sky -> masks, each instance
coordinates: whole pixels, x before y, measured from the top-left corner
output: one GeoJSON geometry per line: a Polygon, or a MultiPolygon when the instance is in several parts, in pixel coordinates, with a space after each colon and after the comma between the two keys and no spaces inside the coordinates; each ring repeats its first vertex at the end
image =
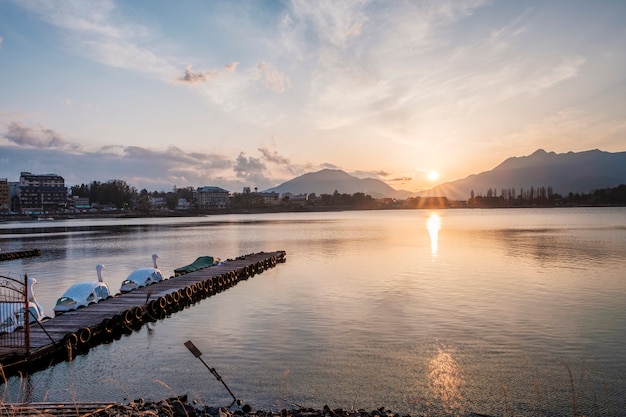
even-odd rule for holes
{"type": "Polygon", "coordinates": [[[626,1],[528,0],[340,1],[170,0],[0,0],[0,177],[18,182],[20,172],[61,175],[68,186],[119,179],[140,190],[169,191],[174,187],[218,186],[237,193],[245,187],[268,189],[302,174],[327,168],[340,169],[358,177],[379,178],[398,190],[418,191],[492,169],[509,157],[530,155],[538,149],[560,153],[598,149],[610,152],[626,151],[626,1]]]}

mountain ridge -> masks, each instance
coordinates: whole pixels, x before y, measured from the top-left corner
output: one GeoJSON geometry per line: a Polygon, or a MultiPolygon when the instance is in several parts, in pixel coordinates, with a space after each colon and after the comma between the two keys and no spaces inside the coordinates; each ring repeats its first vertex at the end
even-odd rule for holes
{"type": "Polygon", "coordinates": [[[443,195],[453,200],[467,200],[472,192],[485,195],[490,188],[499,194],[502,189],[515,188],[518,193],[521,188],[539,187],[543,186],[552,188],[553,192],[563,195],[574,193],[589,193],[597,189],[614,187],[626,183],[626,152],[612,153],[595,149],[581,152],[569,152],[559,154],[539,149],[530,155],[519,157],[510,157],[491,170],[469,176],[463,179],[447,182],[436,186],[429,190],[418,192],[422,196],[439,196],[443,195]]]}
{"type": "Polygon", "coordinates": [[[395,189],[381,180],[373,178],[358,178],[338,169],[326,169],[301,175],[265,191],[270,192],[301,194],[332,194],[336,192],[350,194],[361,192],[376,198],[391,198],[402,199],[419,196],[444,196],[451,200],[467,200],[473,191],[476,195],[485,195],[490,188],[499,195],[502,189],[515,189],[518,194],[521,188],[527,189],[531,187],[550,187],[554,192],[565,196],[570,193],[589,193],[597,189],[615,187],[621,184],[626,184],[626,152],[612,153],[595,149],[586,151],[561,153],[547,152],[543,149],[538,149],[530,155],[518,157],[509,157],[492,169],[460,179],[440,184],[428,190],[413,192],[395,189]]]}

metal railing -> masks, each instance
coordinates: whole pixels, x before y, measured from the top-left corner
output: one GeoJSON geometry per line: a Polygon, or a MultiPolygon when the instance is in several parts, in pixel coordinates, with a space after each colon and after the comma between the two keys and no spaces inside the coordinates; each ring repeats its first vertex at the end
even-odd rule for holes
{"type": "Polygon", "coordinates": [[[25,274],[23,278],[19,280],[6,276],[0,275],[0,348],[7,348],[22,351],[28,355],[30,344],[30,317],[31,313],[29,308],[28,293],[28,278],[25,274]]]}

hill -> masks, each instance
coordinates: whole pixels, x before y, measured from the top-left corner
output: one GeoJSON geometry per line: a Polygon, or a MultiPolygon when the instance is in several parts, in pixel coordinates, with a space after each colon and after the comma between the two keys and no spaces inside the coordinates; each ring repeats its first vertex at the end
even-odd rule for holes
{"type": "Polygon", "coordinates": [[[553,192],[566,196],[570,193],[589,193],[599,189],[613,187],[626,183],[626,152],[613,153],[597,150],[593,150],[575,153],[571,152],[558,154],[540,149],[528,156],[509,158],[493,169],[479,174],[471,175],[463,179],[445,183],[426,191],[422,191],[418,195],[427,196],[445,196],[452,200],[467,200],[473,190],[476,195],[486,195],[487,191],[491,188],[499,195],[502,189],[515,188],[519,194],[520,188],[528,189],[532,187],[551,187],[553,192]]]}
{"type": "Polygon", "coordinates": [[[264,190],[267,192],[276,192],[281,194],[289,192],[295,195],[301,194],[314,193],[318,195],[325,194],[332,194],[336,191],[343,194],[352,194],[360,192],[371,196],[375,198],[391,198],[404,199],[414,194],[409,192],[396,190],[382,181],[374,178],[367,178],[363,179],[352,176],[341,170],[325,169],[320,171],[304,174],[270,189],[264,190]]]}

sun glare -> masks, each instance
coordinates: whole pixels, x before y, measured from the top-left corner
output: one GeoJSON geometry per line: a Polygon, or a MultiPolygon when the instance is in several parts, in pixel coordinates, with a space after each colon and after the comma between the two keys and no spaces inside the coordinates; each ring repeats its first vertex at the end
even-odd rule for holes
{"type": "Polygon", "coordinates": [[[427,175],[428,179],[431,181],[435,181],[439,178],[439,174],[437,171],[431,170],[430,170],[427,175]]]}

